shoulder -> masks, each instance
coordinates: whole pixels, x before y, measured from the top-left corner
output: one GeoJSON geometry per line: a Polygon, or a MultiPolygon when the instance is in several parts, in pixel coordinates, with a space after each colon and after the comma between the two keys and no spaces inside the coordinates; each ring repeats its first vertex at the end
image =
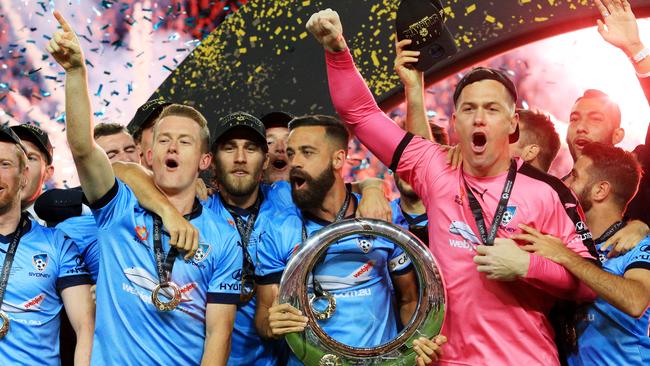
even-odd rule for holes
{"type": "Polygon", "coordinates": [[[524,162],[519,169],[517,179],[521,179],[525,181],[528,188],[538,191],[538,193],[548,193],[554,195],[563,203],[577,203],[577,199],[573,193],[560,179],[538,169],[529,164],[524,162]]]}

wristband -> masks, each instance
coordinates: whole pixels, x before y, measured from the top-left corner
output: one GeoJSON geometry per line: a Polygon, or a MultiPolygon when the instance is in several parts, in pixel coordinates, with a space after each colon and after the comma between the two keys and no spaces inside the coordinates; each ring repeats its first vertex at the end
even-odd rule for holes
{"type": "Polygon", "coordinates": [[[633,63],[637,64],[641,62],[643,60],[650,55],[650,48],[646,47],[644,48],[636,54],[630,58],[633,63]]]}

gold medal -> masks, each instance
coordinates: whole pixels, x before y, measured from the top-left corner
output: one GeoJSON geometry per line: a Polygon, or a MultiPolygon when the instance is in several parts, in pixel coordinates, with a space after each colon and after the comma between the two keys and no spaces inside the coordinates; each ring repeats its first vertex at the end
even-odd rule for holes
{"type": "Polygon", "coordinates": [[[10,324],[10,320],[6,313],[4,311],[0,311],[0,318],[2,321],[2,325],[0,328],[0,339],[4,338],[7,334],[9,332],[10,324]]]}
{"type": "Polygon", "coordinates": [[[152,302],[159,311],[166,312],[174,310],[180,303],[181,299],[181,293],[180,288],[175,284],[171,282],[163,285],[162,284],[158,284],[153,291],[151,296],[152,302]],[[173,292],[172,298],[168,301],[162,301],[158,296],[160,291],[165,288],[170,288],[173,292]]]}

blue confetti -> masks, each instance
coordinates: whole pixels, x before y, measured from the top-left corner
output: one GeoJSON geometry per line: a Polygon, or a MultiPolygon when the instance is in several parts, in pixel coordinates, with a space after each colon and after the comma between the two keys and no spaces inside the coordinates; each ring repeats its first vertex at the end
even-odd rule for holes
{"type": "Polygon", "coordinates": [[[64,111],[62,114],[55,118],[55,121],[61,123],[65,122],[66,114],[64,111]]]}
{"type": "Polygon", "coordinates": [[[100,84],[96,93],[95,92],[95,96],[100,96],[103,86],[103,84],[100,84]]]}

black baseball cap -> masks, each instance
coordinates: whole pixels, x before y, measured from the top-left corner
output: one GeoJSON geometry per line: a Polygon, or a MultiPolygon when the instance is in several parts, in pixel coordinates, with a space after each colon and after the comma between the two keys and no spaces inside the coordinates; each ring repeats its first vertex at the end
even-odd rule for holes
{"type": "Polygon", "coordinates": [[[34,204],[34,210],[38,217],[50,224],[55,225],[71,217],[81,216],[83,209],[83,192],[79,186],[71,189],[60,189],[56,188],[50,189],[42,193],[37,199],[34,204]]]}
{"type": "Polygon", "coordinates": [[[438,62],[447,58],[453,55],[458,51],[456,43],[453,37],[444,24],[445,16],[443,8],[439,0],[402,0],[398,8],[396,20],[396,25],[397,39],[400,41],[404,39],[411,39],[412,43],[407,47],[409,50],[420,51],[418,62],[414,64],[415,68],[421,71],[425,71],[429,69],[438,62]]]}
{"type": "Polygon", "coordinates": [[[276,112],[271,112],[264,115],[260,119],[266,129],[276,127],[281,127],[288,128],[288,123],[295,117],[290,114],[285,112],[279,111],[274,111],[276,112]]]}
{"type": "Polygon", "coordinates": [[[211,146],[213,146],[226,134],[236,129],[247,129],[253,132],[254,137],[265,152],[268,151],[268,146],[266,140],[266,132],[264,124],[257,118],[245,112],[234,112],[224,117],[220,118],[214,132],[213,140],[211,146]]]}
{"type": "MultiPolygon", "coordinates": [[[[503,72],[497,69],[485,67],[476,67],[465,74],[456,86],[453,96],[454,105],[456,105],[459,97],[462,91],[467,85],[484,80],[493,80],[498,82],[503,85],[516,104],[518,97],[518,95],[516,87],[512,80],[503,72]]],[[[510,135],[510,144],[517,142],[519,138],[519,125],[517,125],[515,132],[510,135]]]]}
{"type": "Polygon", "coordinates": [[[158,98],[147,101],[146,103],[139,107],[134,116],[127,126],[127,130],[133,135],[135,135],[142,130],[151,126],[153,122],[160,114],[164,108],[172,103],[169,101],[162,98],[158,98]]]}
{"type": "Polygon", "coordinates": [[[12,143],[18,145],[26,154],[26,149],[20,139],[13,130],[5,125],[1,125],[0,128],[0,141],[12,143]]]}
{"type": "Polygon", "coordinates": [[[51,166],[53,159],[53,148],[50,141],[47,133],[38,127],[30,124],[22,124],[20,125],[11,126],[11,130],[22,140],[31,142],[35,144],[41,152],[45,154],[47,160],[47,164],[51,166]]]}

